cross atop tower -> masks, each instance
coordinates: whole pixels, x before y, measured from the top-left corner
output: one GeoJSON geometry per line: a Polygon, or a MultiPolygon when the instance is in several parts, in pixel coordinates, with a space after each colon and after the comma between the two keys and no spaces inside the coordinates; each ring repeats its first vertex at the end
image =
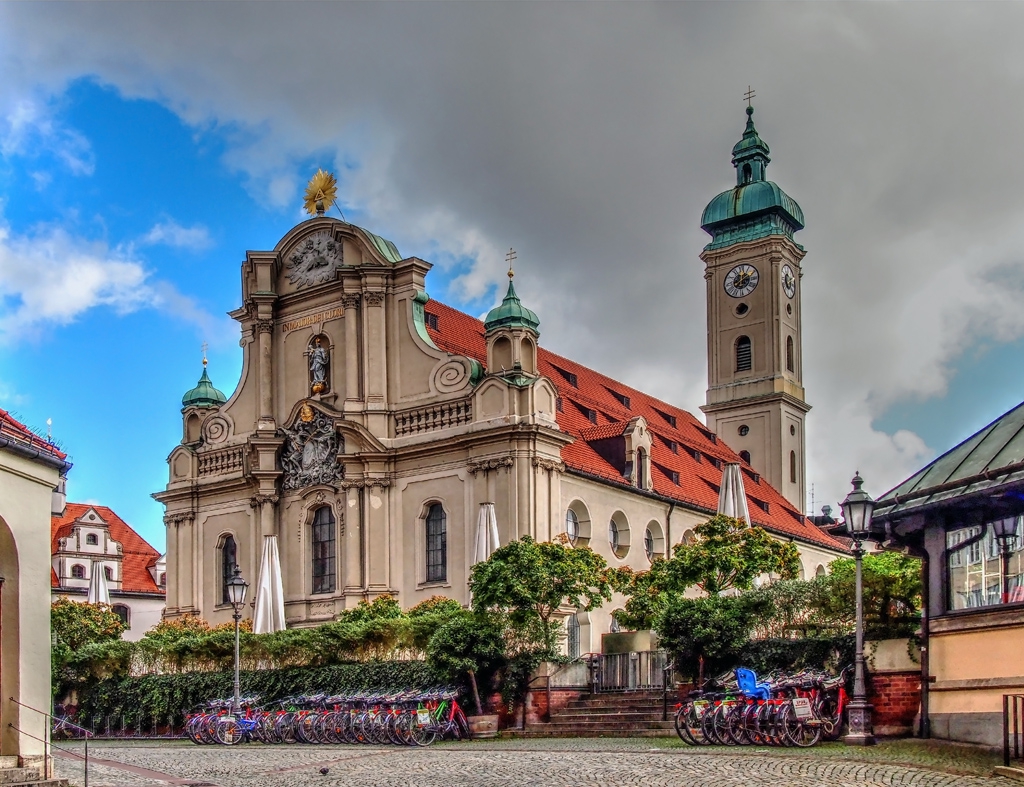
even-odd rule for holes
{"type": "Polygon", "coordinates": [[[510,247],[509,251],[506,255],[506,260],[509,266],[508,276],[511,280],[514,276],[513,263],[517,259],[517,255],[514,249],[510,247]]]}
{"type": "Polygon", "coordinates": [[[205,340],[202,344],[203,362],[204,368],[208,363],[207,356],[208,343],[205,340]]]}
{"type": "Polygon", "coordinates": [[[752,106],[752,98],[757,97],[755,92],[748,84],[748,89],[743,98],[748,102],[748,107],[752,106]]]}

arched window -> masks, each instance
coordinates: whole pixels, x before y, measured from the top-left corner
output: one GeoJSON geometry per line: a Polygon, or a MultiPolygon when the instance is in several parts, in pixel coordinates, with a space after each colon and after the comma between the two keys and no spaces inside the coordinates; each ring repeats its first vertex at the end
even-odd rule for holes
{"type": "Polygon", "coordinates": [[[446,515],[443,508],[440,504],[436,503],[429,507],[426,518],[426,582],[441,582],[447,580],[447,550],[446,515]]]}
{"type": "Polygon", "coordinates": [[[649,526],[645,531],[644,538],[644,543],[645,553],[649,561],[652,560],[655,553],[654,536],[649,526]]]}
{"type": "Polygon", "coordinates": [[[330,507],[324,506],[316,510],[312,524],[312,593],[322,593],[333,592],[335,588],[335,566],[336,562],[335,541],[336,520],[330,507]]]}
{"type": "Polygon", "coordinates": [[[71,567],[71,577],[77,579],[85,579],[85,567],[80,564],[76,564],[71,567]]]}
{"type": "Polygon", "coordinates": [[[751,456],[749,451],[743,450],[739,452],[740,458],[749,465],[751,462],[751,456]]]}
{"type": "Polygon", "coordinates": [[[752,178],[752,166],[748,163],[744,163],[742,171],[742,176],[743,184],[751,183],[752,178]]]}
{"type": "Polygon", "coordinates": [[[90,533],[86,535],[85,543],[88,545],[98,545],[98,535],[90,533]]]}
{"type": "Polygon", "coordinates": [[[113,570],[110,566],[105,566],[104,571],[105,579],[109,582],[113,581],[114,577],[113,574],[113,570]]]}
{"type": "Polygon", "coordinates": [[[224,536],[221,545],[221,563],[222,585],[222,603],[226,604],[230,604],[230,597],[228,584],[233,576],[236,563],[236,542],[231,534],[224,536]]]}
{"type": "Polygon", "coordinates": [[[736,359],[736,371],[738,372],[751,370],[752,366],[752,346],[750,338],[746,336],[740,336],[737,340],[735,345],[736,359]]]}
{"type": "Polygon", "coordinates": [[[646,489],[646,452],[642,449],[637,449],[636,456],[636,471],[637,487],[641,489],[646,489]]]}
{"type": "Polygon", "coordinates": [[[579,536],[579,520],[577,514],[571,509],[567,509],[566,518],[566,533],[571,545],[575,546],[579,536]]]}
{"type": "Polygon", "coordinates": [[[789,372],[795,372],[794,349],[794,342],[792,336],[787,336],[786,347],[786,367],[789,372]]]}
{"type": "Polygon", "coordinates": [[[130,627],[130,611],[129,607],[123,604],[115,604],[112,608],[113,613],[119,617],[125,625],[130,627]]]}
{"type": "Polygon", "coordinates": [[[567,632],[567,654],[569,658],[574,660],[580,658],[580,624],[577,615],[573,614],[568,617],[566,622],[567,632]]]}
{"type": "Polygon", "coordinates": [[[621,610],[616,610],[612,612],[611,619],[609,627],[609,633],[618,633],[622,631],[621,626],[615,614],[621,610]]]}
{"type": "Polygon", "coordinates": [[[797,482],[797,457],[795,451],[790,451],[790,482],[795,483],[797,482]]]}
{"type": "Polygon", "coordinates": [[[611,519],[609,523],[609,543],[613,553],[618,553],[620,546],[620,535],[618,525],[614,519],[611,519]]]}

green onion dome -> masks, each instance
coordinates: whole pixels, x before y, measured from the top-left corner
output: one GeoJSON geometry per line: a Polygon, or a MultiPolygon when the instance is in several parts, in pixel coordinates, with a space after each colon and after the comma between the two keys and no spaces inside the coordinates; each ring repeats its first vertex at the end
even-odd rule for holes
{"type": "Polygon", "coordinates": [[[534,312],[523,306],[514,289],[510,273],[510,279],[508,289],[502,303],[488,313],[485,320],[485,331],[489,332],[499,328],[527,328],[539,334],[539,318],[534,312]]]}
{"type": "Polygon", "coordinates": [[[196,386],[185,394],[182,399],[183,409],[190,407],[211,408],[217,408],[224,404],[227,400],[223,392],[214,387],[207,373],[205,358],[202,375],[196,386]]]}

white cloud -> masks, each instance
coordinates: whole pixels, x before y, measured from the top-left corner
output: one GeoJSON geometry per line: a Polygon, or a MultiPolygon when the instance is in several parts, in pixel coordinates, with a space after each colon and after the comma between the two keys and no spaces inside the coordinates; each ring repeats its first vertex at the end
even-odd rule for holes
{"type": "MultiPolygon", "coordinates": [[[[891,403],[942,395],[956,359],[976,341],[1007,341],[1022,334],[1021,266],[1024,160],[1014,154],[1024,106],[1012,100],[1024,83],[1024,52],[1018,40],[1024,9],[1020,4],[440,4],[79,5],[63,7],[64,24],[54,27],[45,6],[0,3],[0,106],[17,108],[20,98],[88,74],[131,96],[160,100],[202,133],[227,139],[226,160],[269,205],[297,204],[303,178],[293,163],[317,154],[336,161],[343,205],[410,254],[436,249],[440,256],[476,260],[453,284],[451,296],[473,299],[502,282],[504,249],[518,250],[516,289],[541,318],[545,345],[695,411],[705,386],[705,322],[699,215],[707,200],[732,184],[729,151],[742,129],[740,94],[756,73],[758,129],[773,148],[770,175],[803,205],[809,226],[797,238],[808,247],[803,284],[810,462],[819,500],[841,500],[854,470],[861,469],[875,494],[897,483],[942,446],[927,446],[911,432],[882,433],[871,426],[891,403]]],[[[140,285],[128,283],[131,262],[113,258],[98,292],[130,303],[140,285]]]]}
{"type": "Polygon", "coordinates": [[[26,336],[36,326],[58,326],[70,324],[90,309],[107,307],[122,315],[144,308],[157,309],[196,325],[205,336],[216,337],[224,334],[224,318],[214,318],[168,283],[152,278],[142,262],[123,249],[110,249],[103,243],[75,237],[58,227],[46,227],[31,236],[14,236],[7,226],[0,225],[0,339],[8,341],[26,336]]]}
{"type": "MultiPolygon", "coordinates": [[[[54,118],[50,107],[42,102],[29,97],[21,97],[10,105],[0,121],[0,153],[5,157],[17,156],[37,158],[44,154],[52,155],[60,161],[75,175],[92,175],[95,168],[95,158],[89,141],[79,132],[60,123],[54,118]]],[[[33,175],[39,183],[40,172],[33,175]]]]}
{"type": "Polygon", "coordinates": [[[138,241],[143,245],[163,245],[197,251],[208,248],[213,244],[206,226],[198,225],[190,227],[184,227],[172,219],[168,219],[157,223],[138,241]]]}

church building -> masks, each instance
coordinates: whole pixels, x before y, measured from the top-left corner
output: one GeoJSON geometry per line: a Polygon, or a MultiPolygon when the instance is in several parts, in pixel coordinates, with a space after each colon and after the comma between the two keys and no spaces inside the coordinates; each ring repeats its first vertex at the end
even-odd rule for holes
{"type": "MultiPolygon", "coordinates": [[[[405,608],[439,593],[469,603],[468,578],[482,505],[492,503],[501,545],[525,535],[544,541],[564,535],[575,545],[588,545],[614,565],[644,570],[716,511],[724,468],[740,464],[752,523],[798,545],[805,577],[819,573],[846,549],[803,516],[805,405],[800,373],[800,262],[804,252],[792,239],[804,222],[799,206],[763,176],[769,153],[748,117],[747,131],[733,153],[738,185],[710,203],[702,223],[713,239],[704,251],[709,311],[708,422],[541,347],[541,318],[522,303],[510,278],[504,299],[482,322],[427,296],[428,262],[401,255],[393,243],[362,228],[322,215],[331,195],[321,193],[315,216],[290,230],[272,251],[249,251],[242,265],[242,305],[230,315],[240,324],[244,369],[230,399],[214,387],[206,371],[182,402],[182,442],[169,454],[169,483],[155,497],[167,506],[167,617],[195,613],[216,624],[231,620],[225,585],[235,565],[255,585],[268,554],[277,555],[286,626],[316,625],[365,599],[392,593],[405,608]]],[[[579,653],[600,649],[600,635],[611,630],[613,605],[569,619],[579,653]]]]}

